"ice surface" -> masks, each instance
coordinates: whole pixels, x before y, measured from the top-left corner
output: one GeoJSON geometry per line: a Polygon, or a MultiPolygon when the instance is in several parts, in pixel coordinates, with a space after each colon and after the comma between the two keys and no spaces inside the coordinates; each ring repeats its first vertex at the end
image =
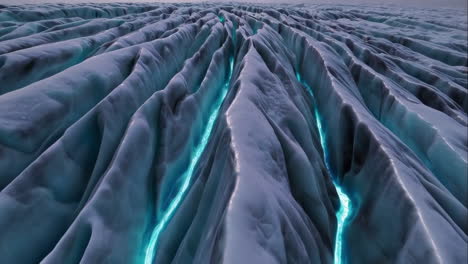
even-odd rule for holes
{"type": "Polygon", "coordinates": [[[0,263],[385,263],[463,263],[467,262],[468,202],[468,116],[468,52],[466,10],[401,9],[375,6],[305,5],[113,3],[15,5],[0,7],[0,263]]]}

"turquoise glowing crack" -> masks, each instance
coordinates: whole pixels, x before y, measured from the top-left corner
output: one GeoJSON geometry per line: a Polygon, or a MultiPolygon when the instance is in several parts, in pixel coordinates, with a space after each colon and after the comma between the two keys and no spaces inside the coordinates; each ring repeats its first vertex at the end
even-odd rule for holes
{"type": "Polygon", "coordinates": [[[194,170],[205,148],[209,141],[210,136],[219,112],[219,110],[227,94],[233,71],[234,59],[230,57],[229,72],[228,79],[222,87],[221,95],[215,103],[204,130],[200,142],[196,145],[192,154],[190,163],[186,171],[182,175],[183,182],[179,191],[170,204],[153,231],[148,245],[146,249],[144,264],[150,264],[153,262],[157,247],[158,239],[161,233],[167,225],[177,209],[189,187],[194,170]]]}
{"type": "MultiPolygon", "coordinates": [[[[341,187],[334,181],[334,177],[332,177],[332,181],[334,185],[338,195],[340,202],[340,210],[336,213],[337,221],[337,228],[335,240],[334,255],[334,264],[342,264],[346,262],[343,259],[342,253],[343,239],[343,233],[344,227],[348,218],[351,214],[352,207],[351,205],[351,201],[347,195],[343,191],[341,187]]],[[[322,123],[317,107],[315,98],[313,92],[311,88],[306,82],[302,81],[299,73],[296,73],[296,76],[300,83],[305,86],[307,91],[310,95],[314,103],[314,112],[316,123],[318,129],[320,141],[323,151],[324,155],[324,159],[325,165],[329,173],[331,173],[328,162],[328,152],[326,147],[325,138],[326,134],[324,133],[322,123]]]]}
{"type": "Polygon", "coordinates": [[[342,190],[339,186],[335,184],[336,190],[338,194],[341,205],[339,210],[337,213],[337,227],[335,243],[334,258],[334,263],[339,264],[346,263],[343,259],[342,254],[343,232],[345,223],[351,212],[351,202],[349,198],[342,190]]]}

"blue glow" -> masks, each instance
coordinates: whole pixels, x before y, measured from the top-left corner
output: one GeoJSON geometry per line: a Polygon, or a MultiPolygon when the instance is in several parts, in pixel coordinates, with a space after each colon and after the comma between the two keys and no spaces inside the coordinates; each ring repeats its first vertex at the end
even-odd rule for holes
{"type": "Polygon", "coordinates": [[[345,223],[351,212],[352,207],[351,206],[351,202],[349,198],[338,185],[335,184],[336,190],[338,194],[340,201],[341,205],[339,210],[336,215],[337,215],[337,228],[335,242],[334,259],[334,263],[337,264],[345,263],[342,256],[343,233],[345,223]]]}
{"type": "Polygon", "coordinates": [[[194,170],[209,140],[211,133],[219,112],[219,110],[227,94],[233,71],[234,59],[230,58],[229,72],[228,79],[222,87],[221,94],[214,104],[207,123],[203,132],[200,142],[196,145],[192,154],[190,163],[188,167],[181,177],[183,181],[179,191],[172,201],[153,231],[145,253],[145,264],[152,264],[157,248],[158,239],[161,233],[167,225],[177,209],[189,187],[194,170]]]}
{"type": "MultiPolygon", "coordinates": [[[[338,195],[340,202],[340,210],[336,213],[337,221],[337,228],[335,240],[334,255],[334,264],[340,264],[345,263],[342,254],[343,236],[343,232],[345,224],[347,220],[351,213],[352,208],[351,201],[347,195],[343,191],[341,187],[334,181],[334,177],[332,177],[332,180],[338,195]]],[[[295,73],[297,78],[306,88],[312,99],[314,103],[314,110],[316,125],[318,129],[320,141],[324,155],[325,166],[331,175],[331,172],[328,161],[328,155],[325,140],[326,133],[324,132],[321,119],[318,111],[315,98],[313,92],[311,88],[308,84],[301,80],[301,77],[299,73],[295,73]]]]}

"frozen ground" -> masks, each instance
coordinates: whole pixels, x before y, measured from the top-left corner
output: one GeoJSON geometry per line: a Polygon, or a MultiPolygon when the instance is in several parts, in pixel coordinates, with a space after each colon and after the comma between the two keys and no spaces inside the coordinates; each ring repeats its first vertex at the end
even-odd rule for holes
{"type": "Polygon", "coordinates": [[[468,236],[467,115],[468,107],[467,22],[465,9],[415,9],[329,5],[266,5],[216,4],[103,3],[97,4],[57,4],[0,6],[0,263],[299,263],[467,263],[468,236]]]}

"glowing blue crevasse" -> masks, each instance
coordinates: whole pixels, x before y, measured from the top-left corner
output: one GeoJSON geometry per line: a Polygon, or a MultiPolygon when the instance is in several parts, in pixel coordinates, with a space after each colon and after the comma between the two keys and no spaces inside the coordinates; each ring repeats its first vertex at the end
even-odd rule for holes
{"type": "Polygon", "coordinates": [[[183,182],[177,194],[171,202],[153,231],[145,253],[145,264],[150,264],[152,263],[156,252],[158,240],[161,233],[167,225],[177,209],[189,187],[194,170],[208,142],[220,108],[228,91],[229,86],[233,71],[234,59],[230,57],[229,73],[228,78],[222,88],[220,97],[216,100],[213,106],[207,123],[203,132],[201,140],[195,147],[191,155],[190,163],[186,170],[181,177],[183,182]]]}
{"type": "MultiPolygon", "coordinates": [[[[334,181],[334,177],[331,178],[338,194],[340,202],[340,210],[336,213],[337,221],[337,228],[335,240],[334,255],[334,264],[341,264],[345,262],[342,256],[343,234],[343,229],[348,217],[350,216],[352,208],[351,201],[347,195],[343,191],[341,187],[334,181]]],[[[299,73],[295,73],[297,78],[306,88],[312,99],[314,103],[314,110],[316,125],[318,129],[320,140],[324,155],[324,159],[325,165],[329,173],[331,174],[328,161],[328,153],[325,142],[325,138],[326,134],[324,133],[323,128],[317,106],[315,97],[311,88],[306,82],[302,81],[299,73]]]]}

